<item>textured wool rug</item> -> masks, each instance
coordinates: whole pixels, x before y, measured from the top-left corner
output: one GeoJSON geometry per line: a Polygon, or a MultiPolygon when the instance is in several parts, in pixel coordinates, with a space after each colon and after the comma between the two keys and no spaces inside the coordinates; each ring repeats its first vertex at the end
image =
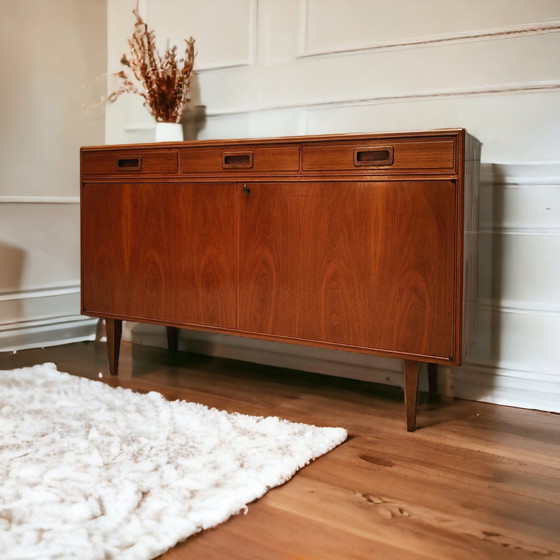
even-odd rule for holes
{"type": "Polygon", "coordinates": [[[167,401],[158,392],[143,394],[58,372],[53,363],[10,371],[0,371],[0,555],[4,560],[43,559],[94,559],[145,560],[154,558],[196,532],[219,524],[232,515],[245,510],[247,504],[265,494],[269,489],[286,481],[299,469],[345,440],[347,432],[340,428],[323,428],[290,422],[273,417],[255,417],[221,411],[185,401],[167,401]]]}

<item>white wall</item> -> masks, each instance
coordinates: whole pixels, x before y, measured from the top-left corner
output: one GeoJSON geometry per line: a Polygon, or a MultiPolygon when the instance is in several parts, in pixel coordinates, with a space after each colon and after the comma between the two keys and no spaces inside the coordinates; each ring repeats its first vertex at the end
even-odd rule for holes
{"type": "MultiPolygon", "coordinates": [[[[442,369],[441,390],[450,395],[560,412],[560,258],[560,18],[559,0],[344,0],[142,0],[140,8],[163,45],[167,41],[178,44],[191,33],[197,40],[197,77],[193,94],[193,107],[185,114],[185,130],[189,138],[213,138],[349,132],[369,132],[464,127],[482,141],[483,177],[481,188],[479,336],[463,367],[442,369]]],[[[221,355],[398,384],[402,383],[398,361],[183,331],[182,347],[221,355]]],[[[107,143],[153,141],[153,125],[147,112],[132,95],[107,108],[106,139],[107,143]]],[[[118,62],[132,28],[134,0],[109,0],[108,70],[118,71],[118,62]]],[[[163,344],[163,330],[137,325],[128,334],[141,342],[163,344]]]]}
{"type": "Polygon", "coordinates": [[[79,146],[104,142],[104,106],[95,106],[105,93],[106,51],[106,0],[0,0],[0,120],[2,127],[0,142],[0,350],[39,346],[90,338],[95,331],[96,322],[79,315],[79,146]]]}

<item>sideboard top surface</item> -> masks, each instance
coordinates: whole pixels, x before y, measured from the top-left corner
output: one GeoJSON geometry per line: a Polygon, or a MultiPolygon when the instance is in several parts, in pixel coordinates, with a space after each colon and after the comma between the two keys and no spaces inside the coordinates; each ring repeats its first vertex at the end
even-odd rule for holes
{"type": "Polygon", "coordinates": [[[400,138],[405,139],[450,136],[460,137],[466,134],[466,130],[462,128],[449,128],[447,129],[439,129],[419,131],[411,131],[364,133],[345,133],[314,135],[303,135],[289,136],[222,139],[188,140],[177,142],[165,142],[133,144],[116,144],[89,146],[83,147],[82,150],[92,151],[97,150],[116,150],[128,148],[132,146],[136,148],[153,148],[157,147],[164,148],[172,147],[177,148],[224,146],[230,145],[235,146],[254,144],[275,144],[324,142],[345,140],[380,139],[396,140],[400,138]]]}

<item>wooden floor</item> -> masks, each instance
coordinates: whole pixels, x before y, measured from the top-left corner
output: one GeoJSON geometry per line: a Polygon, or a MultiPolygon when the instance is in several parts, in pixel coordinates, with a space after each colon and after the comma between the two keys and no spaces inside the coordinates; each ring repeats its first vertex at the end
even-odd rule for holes
{"type": "Polygon", "coordinates": [[[97,379],[142,391],[157,389],[170,399],[186,399],[232,411],[260,415],[277,415],[294,421],[346,427],[350,435],[348,441],[299,472],[292,480],[250,505],[248,515],[238,515],[217,528],[192,537],[161,557],[165,560],[195,559],[290,559],[309,560],[338,559],[429,560],[528,559],[560,558],[560,415],[468,402],[451,402],[421,405],[418,421],[420,429],[413,433],[405,432],[402,398],[398,389],[243,363],[123,344],[121,354],[121,372],[118,378],[109,378],[104,344],[93,342],[0,355],[0,370],[52,361],[62,371],[97,379]]]}

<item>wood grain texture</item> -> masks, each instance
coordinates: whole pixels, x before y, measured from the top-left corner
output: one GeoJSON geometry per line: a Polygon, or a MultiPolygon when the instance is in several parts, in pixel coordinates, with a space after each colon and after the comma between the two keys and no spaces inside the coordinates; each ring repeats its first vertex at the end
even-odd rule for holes
{"type": "Polygon", "coordinates": [[[239,329],[315,341],[448,359],[455,354],[455,332],[449,326],[460,311],[455,304],[455,187],[450,181],[415,182],[251,184],[251,194],[242,202],[240,228],[239,329]]]}
{"type": "Polygon", "coordinates": [[[463,317],[457,326],[461,333],[462,345],[462,354],[466,355],[469,349],[474,343],[478,321],[477,315],[478,301],[479,251],[479,190],[478,186],[480,171],[481,144],[467,133],[464,139],[465,145],[464,150],[459,150],[460,164],[464,166],[463,182],[458,181],[458,188],[464,190],[458,194],[463,203],[463,254],[461,259],[463,280],[463,317]]]}
{"type": "Polygon", "coordinates": [[[133,150],[121,150],[105,152],[86,152],[82,153],[81,167],[83,175],[108,175],[112,174],[123,175],[137,174],[141,172],[144,174],[159,174],[164,173],[168,174],[177,173],[178,169],[178,150],[173,150],[157,149],[149,151],[131,149],[133,150]],[[128,159],[130,160],[134,159],[139,160],[139,166],[132,170],[126,166],[121,165],[128,159]]]}
{"type": "Polygon", "coordinates": [[[82,260],[82,307],[88,313],[148,321],[153,320],[234,328],[236,319],[236,250],[237,212],[234,186],[227,184],[173,184],[153,183],[89,184],[82,186],[82,260]]]}
{"type": "MultiPolygon", "coordinates": [[[[247,149],[252,153],[251,166],[244,170],[249,173],[262,172],[297,171],[299,167],[299,146],[257,146],[244,146],[236,151],[240,154],[247,154],[247,149]]],[[[231,157],[237,152],[230,147],[226,149],[206,148],[192,148],[181,150],[182,173],[210,173],[234,171],[235,167],[231,169],[224,165],[224,155],[231,157]]]]}
{"type": "Polygon", "coordinates": [[[145,392],[157,389],[169,399],[184,399],[246,414],[275,415],[299,422],[346,427],[350,435],[348,441],[303,469],[292,479],[249,506],[248,515],[238,515],[213,530],[196,535],[163,555],[161,560],[206,559],[319,560],[376,559],[403,560],[528,560],[560,558],[560,439],[560,415],[470,402],[420,404],[418,421],[420,429],[413,434],[402,431],[402,404],[398,389],[371,384],[151,348],[122,344],[120,377],[109,377],[103,343],[83,343],[0,355],[1,369],[54,361],[60,370],[97,380],[101,371],[103,382],[145,392]]]}
{"type": "MultiPolygon", "coordinates": [[[[309,171],[351,170],[356,168],[354,160],[354,149],[372,149],[389,146],[393,152],[392,162],[386,167],[392,170],[404,172],[411,171],[416,172],[429,171],[437,173],[448,173],[456,170],[455,144],[454,139],[444,139],[425,141],[395,141],[388,145],[381,140],[369,141],[350,141],[326,143],[315,145],[307,145],[302,148],[302,170],[309,171]]],[[[380,172],[373,168],[372,173],[380,172]]]]}

